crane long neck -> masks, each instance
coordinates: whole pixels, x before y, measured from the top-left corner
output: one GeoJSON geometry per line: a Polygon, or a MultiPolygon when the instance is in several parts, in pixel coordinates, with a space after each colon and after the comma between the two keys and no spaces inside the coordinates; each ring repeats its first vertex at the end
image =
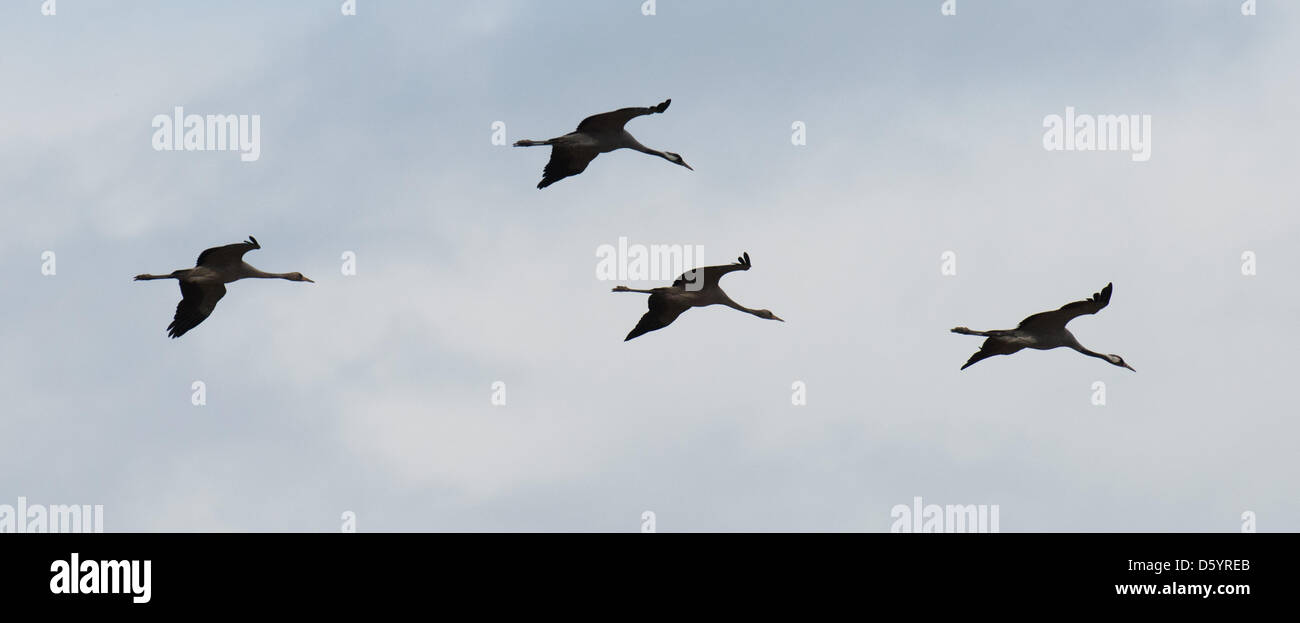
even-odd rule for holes
{"type": "Polygon", "coordinates": [[[1083,354],[1093,357],[1099,358],[1110,362],[1110,359],[1107,355],[1093,351],[1079,344],[1076,340],[1070,347],[1083,354]]]}
{"type": "Polygon", "coordinates": [[[268,273],[255,268],[250,265],[245,265],[242,276],[245,278],[269,278],[290,279],[291,273],[268,273]]]}
{"type": "Polygon", "coordinates": [[[748,308],[732,300],[723,292],[721,303],[736,310],[755,315],[758,316],[758,310],[748,308]]]}
{"type": "Polygon", "coordinates": [[[660,157],[671,161],[666,152],[665,152],[648,147],[642,144],[629,134],[626,139],[627,147],[643,153],[660,157]]]}

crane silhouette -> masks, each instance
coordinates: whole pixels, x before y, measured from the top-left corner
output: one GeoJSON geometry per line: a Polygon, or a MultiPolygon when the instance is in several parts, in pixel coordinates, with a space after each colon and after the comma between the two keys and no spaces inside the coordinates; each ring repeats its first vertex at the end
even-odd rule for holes
{"type": "Polygon", "coordinates": [[[261,248],[255,238],[250,235],[248,241],[206,249],[199,255],[194,268],[177,270],[167,275],[140,274],[134,280],[178,279],[183,299],[177,306],[174,318],[167,328],[170,338],[178,338],[205,320],[213,311],[217,303],[227,292],[224,284],[247,278],[274,278],[315,283],[298,272],[284,273],[265,273],[244,262],[242,258],[248,251],[261,248]]]}
{"type": "Polygon", "coordinates": [[[1065,325],[1078,316],[1095,314],[1108,305],[1112,294],[1113,284],[1109,284],[1089,299],[1070,303],[1056,310],[1035,314],[1023,319],[1014,330],[974,331],[965,327],[957,327],[950,330],[954,333],[987,337],[981,347],[961,368],[963,370],[982,360],[993,356],[1013,354],[1025,348],[1048,350],[1060,347],[1067,347],[1089,356],[1102,359],[1114,365],[1136,371],[1118,355],[1097,353],[1082,346],[1065,325]]]}
{"type": "Polygon", "coordinates": [[[751,269],[751,261],[746,251],[734,264],[692,269],[678,277],[671,286],[647,290],[631,289],[624,286],[616,286],[612,292],[632,292],[649,294],[648,310],[626,337],[627,341],[649,332],[666,327],[689,308],[720,304],[769,320],[784,321],[767,309],[750,309],[735,302],[720,288],[719,281],[722,276],[734,271],[751,269]]]}
{"type": "Polygon", "coordinates": [[[644,146],[624,129],[625,124],[636,117],[665,112],[671,102],[669,98],[658,105],[650,107],[630,107],[587,117],[580,123],[575,131],[560,137],[542,141],[520,140],[513,144],[517,147],[548,145],[552,147],[550,159],[544,169],[544,175],[537,188],[542,189],[564,178],[582,173],[593,159],[600,154],[623,148],[627,148],[663,158],[673,163],[693,170],[679,154],[658,150],[644,146]]]}

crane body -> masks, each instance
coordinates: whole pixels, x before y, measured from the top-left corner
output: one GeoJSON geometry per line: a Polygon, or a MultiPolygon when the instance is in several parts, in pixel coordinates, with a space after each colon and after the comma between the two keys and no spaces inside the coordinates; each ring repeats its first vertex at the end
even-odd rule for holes
{"type": "Polygon", "coordinates": [[[272,278],[315,283],[298,272],[284,273],[266,273],[243,261],[243,255],[249,251],[262,248],[250,234],[248,241],[204,250],[199,256],[193,268],[177,270],[165,275],[142,274],[135,277],[136,281],[166,279],[178,279],[183,298],[177,307],[173,322],[167,326],[169,337],[178,338],[202,322],[212,313],[217,303],[227,292],[224,284],[247,278],[272,278]]]}

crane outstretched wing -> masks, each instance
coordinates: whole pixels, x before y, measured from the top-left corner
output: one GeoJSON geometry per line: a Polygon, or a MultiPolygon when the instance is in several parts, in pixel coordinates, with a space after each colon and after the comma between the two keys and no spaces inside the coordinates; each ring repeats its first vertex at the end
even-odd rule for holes
{"type": "Polygon", "coordinates": [[[550,158],[544,169],[543,179],[539,183],[537,188],[542,189],[566,177],[577,175],[583,172],[588,165],[599,153],[593,149],[579,148],[565,145],[553,145],[550,158]]]}
{"type": "Polygon", "coordinates": [[[622,130],[626,123],[632,119],[641,116],[664,112],[671,103],[671,98],[655,106],[647,107],[631,107],[594,115],[588,117],[579,124],[576,131],[581,132],[598,133],[622,130]]]}
{"type": "Polygon", "coordinates": [[[626,336],[625,342],[651,331],[657,330],[667,326],[688,309],[689,305],[674,302],[662,293],[652,293],[648,300],[649,310],[641,318],[638,323],[626,336]]]}
{"type": "Polygon", "coordinates": [[[1024,348],[1022,345],[1010,343],[1000,337],[994,336],[986,339],[982,344],[980,350],[974,353],[960,369],[964,370],[982,360],[993,356],[1013,354],[1024,348]]]}
{"type": "Polygon", "coordinates": [[[243,255],[252,250],[262,248],[250,234],[248,241],[207,249],[202,252],[196,261],[196,266],[217,267],[236,265],[242,261],[243,255]]]}
{"type": "Polygon", "coordinates": [[[690,290],[700,290],[717,284],[721,277],[731,272],[739,270],[749,270],[752,266],[748,253],[744,252],[738,259],[736,263],[725,265],[711,266],[693,269],[679,276],[673,283],[673,287],[681,287],[690,290]]]}
{"type": "Polygon", "coordinates": [[[1094,314],[1107,306],[1112,294],[1113,284],[1109,283],[1099,292],[1094,294],[1090,299],[1072,302],[1056,310],[1035,314],[1026,318],[1018,325],[1017,329],[1032,330],[1036,328],[1052,328],[1063,327],[1077,316],[1094,314]]]}
{"type": "Polygon", "coordinates": [[[168,334],[171,338],[178,338],[205,320],[213,311],[217,303],[226,293],[224,285],[220,283],[211,283],[202,285],[181,281],[180,286],[183,297],[182,301],[178,303],[173,322],[167,326],[168,334]]]}

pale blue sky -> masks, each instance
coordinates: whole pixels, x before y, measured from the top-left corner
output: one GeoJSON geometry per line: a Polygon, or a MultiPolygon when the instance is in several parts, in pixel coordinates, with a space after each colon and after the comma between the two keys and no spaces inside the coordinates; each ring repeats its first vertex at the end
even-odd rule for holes
{"type": "Polygon", "coordinates": [[[1300,530],[1295,392],[1297,233],[1295,191],[1300,7],[1261,0],[1257,17],[1241,17],[1238,2],[958,2],[958,16],[940,16],[940,0],[802,3],[659,0],[655,17],[641,16],[639,0],[576,2],[359,2],[359,16],[340,16],[339,2],[60,2],[53,18],[35,0],[0,4],[0,285],[0,395],[0,503],[103,504],[107,531],[338,531],[342,511],[356,511],[360,530],[639,530],[642,510],[656,511],[659,530],[888,531],[895,503],[1000,504],[1001,531],[1238,531],[1242,511],[1256,511],[1260,530],[1300,530]],[[690,311],[669,328],[623,343],[646,303],[594,279],[595,249],[623,236],[635,243],[702,244],[711,264],[749,251],[755,268],[726,278],[727,291],[742,304],[774,310],[784,325],[717,308],[690,311]],[[600,156],[582,175],[536,191],[547,152],[491,145],[491,122],[505,121],[509,140],[560,136],[588,114],[674,99],[670,111],[628,125],[644,144],[682,154],[695,172],[627,151],[600,156]],[[180,293],[173,282],[132,283],[131,275],[189,267],[199,251],[253,234],[264,247],[246,258],[267,272],[301,271],[319,283],[237,282],[210,319],[177,341],[164,335],[180,293]],[[1010,328],[1024,316],[1088,296],[1113,280],[1112,306],[1070,325],[1085,346],[1125,356],[1137,374],[1062,350],[1003,356],[957,372],[980,341],[948,333],[949,327],[1010,328]],[[245,164],[233,153],[153,152],[150,120],[178,105],[196,113],[261,114],[261,160],[245,164]],[[1136,164],[1124,153],[1044,152],[1041,120],[1070,106],[1082,112],[1153,115],[1152,160],[1136,164]],[[958,276],[939,276],[940,253],[958,253],[958,276]],[[1258,253],[1259,275],[1240,276],[1241,251],[1258,253]],[[192,381],[208,384],[208,406],[189,405],[192,381]],[[507,382],[508,406],[490,406],[491,383],[507,382]],[[58,276],[39,274],[43,250],[57,252],[58,276]],[[808,406],[789,404],[793,381],[808,383],[808,406]],[[340,275],[340,253],[357,253],[358,275],[340,275]],[[790,145],[790,124],[807,123],[808,145],[790,145]],[[1094,381],[1107,383],[1108,405],[1089,404],[1094,381]]]}

